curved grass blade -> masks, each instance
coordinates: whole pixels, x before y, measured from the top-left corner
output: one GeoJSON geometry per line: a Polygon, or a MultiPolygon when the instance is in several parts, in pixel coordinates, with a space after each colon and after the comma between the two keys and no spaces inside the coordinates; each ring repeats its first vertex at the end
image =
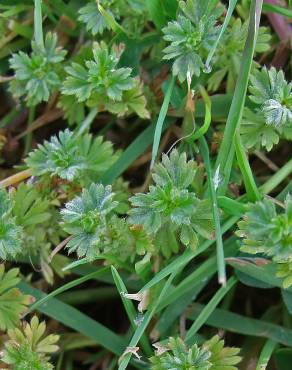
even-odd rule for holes
{"type": "Polygon", "coordinates": [[[86,275],[80,278],[74,280],[68,283],[63,285],[57,289],[50,293],[46,295],[42,298],[38,300],[29,307],[28,312],[31,312],[37,309],[54,297],[66,291],[87,281],[98,277],[103,275],[103,274],[109,270],[109,266],[99,270],[92,273],[86,275]]]}
{"type": "Polygon", "coordinates": [[[212,298],[209,302],[203,309],[198,316],[188,331],[186,337],[186,341],[187,343],[191,343],[194,336],[202,326],[203,326],[220,302],[233,286],[236,284],[237,280],[235,277],[231,277],[228,281],[226,285],[221,287],[212,298]]]}
{"type": "Polygon", "coordinates": [[[261,199],[261,195],[255,182],[252,171],[250,167],[248,159],[242,144],[240,136],[238,132],[237,133],[236,131],[234,140],[235,146],[236,155],[238,164],[242,174],[248,199],[253,202],[257,201],[261,199]]]}

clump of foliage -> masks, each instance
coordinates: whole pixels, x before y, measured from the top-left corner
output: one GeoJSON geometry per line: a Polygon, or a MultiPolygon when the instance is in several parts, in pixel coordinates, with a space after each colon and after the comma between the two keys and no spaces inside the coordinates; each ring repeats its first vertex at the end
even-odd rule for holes
{"type": "Polygon", "coordinates": [[[78,136],[71,131],[67,129],[57,136],[53,136],[50,141],[46,141],[35,150],[31,152],[26,160],[27,165],[32,169],[32,173],[37,176],[41,176],[47,174],[51,176],[57,176],[62,179],[70,181],[80,182],[81,184],[85,184],[91,179],[96,179],[109,168],[117,160],[117,154],[113,153],[112,143],[103,140],[101,136],[93,139],[91,135],[87,134],[78,136]]]}
{"type": "Polygon", "coordinates": [[[44,41],[44,45],[40,45],[34,41],[32,41],[32,53],[29,55],[21,51],[17,54],[13,54],[9,62],[11,67],[15,73],[15,79],[12,80],[10,84],[10,90],[15,97],[19,98],[24,96],[25,100],[29,106],[34,106],[43,101],[47,102],[51,94],[61,86],[61,79],[59,75],[62,70],[61,63],[66,55],[66,51],[59,47],[57,47],[57,38],[56,34],[48,33],[44,41]]]}
{"type": "Polygon", "coordinates": [[[5,0],[0,3],[0,257],[4,262],[0,266],[0,368],[20,370],[83,369],[223,370],[287,368],[291,341],[289,315],[292,311],[292,202],[290,178],[292,171],[291,149],[292,129],[291,57],[288,46],[291,40],[290,11],[291,0],[284,0],[277,4],[255,0],[224,1],[220,0],[86,0],[19,1],[5,0]],[[281,294],[262,294],[258,289],[281,288],[281,294]],[[46,335],[46,324],[38,319],[39,315],[48,316],[48,331],[56,334],[46,335]],[[225,347],[224,341],[213,332],[222,333],[233,347],[225,347]],[[57,345],[60,333],[60,351],[57,345]]]}
{"type": "Polygon", "coordinates": [[[46,326],[44,321],[40,323],[38,317],[34,316],[29,323],[24,323],[22,328],[17,328],[8,330],[9,340],[6,344],[4,352],[2,357],[2,361],[7,364],[12,365],[14,370],[21,370],[25,369],[30,370],[49,370],[54,368],[52,364],[49,361],[49,355],[50,355],[58,350],[56,343],[60,337],[52,334],[44,337],[46,326]]]}
{"type": "Polygon", "coordinates": [[[74,62],[70,66],[65,68],[68,75],[65,80],[62,91],[64,95],[74,95],[78,102],[85,102],[90,106],[98,106],[100,110],[105,110],[122,115],[129,113],[134,112],[143,118],[147,117],[148,113],[145,107],[146,103],[142,90],[142,86],[139,81],[131,76],[131,68],[119,68],[118,65],[123,50],[123,46],[109,48],[104,42],[94,43],[93,50],[93,60],[89,60],[85,61],[84,65],[74,62]],[[118,102],[117,106],[112,103],[118,102]]]}
{"type": "Polygon", "coordinates": [[[262,254],[267,256],[273,260],[279,269],[279,276],[285,278],[283,282],[284,287],[288,287],[292,284],[291,279],[290,266],[292,259],[292,198],[289,194],[285,200],[283,212],[278,212],[275,203],[268,199],[250,205],[248,210],[245,215],[243,220],[239,222],[239,228],[238,235],[243,238],[243,246],[240,248],[245,252],[253,254],[262,254]]]}
{"type": "Polygon", "coordinates": [[[186,2],[182,1],[179,2],[180,11],[176,20],[169,22],[167,26],[163,29],[164,39],[171,44],[164,49],[164,59],[168,60],[175,59],[173,66],[173,74],[177,76],[181,82],[187,79],[188,74],[191,78],[194,75],[199,76],[204,66],[202,58],[211,47],[219,32],[219,28],[216,24],[217,19],[221,13],[220,7],[214,9],[210,5],[210,1],[201,2],[200,0],[187,0],[186,2]]]}
{"type": "Polygon", "coordinates": [[[292,106],[291,102],[292,96],[291,90],[292,84],[287,82],[285,79],[283,71],[278,71],[273,67],[269,70],[264,66],[260,71],[256,71],[251,77],[250,92],[250,100],[257,105],[254,111],[246,107],[241,128],[241,133],[244,143],[247,148],[260,147],[264,147],[269,151],[278,143],[280,138],[286,138],[291,140],[292,126],[292,106]]]}
{"type": "Polygon", "coordinates": [[[187,161],[185,153],[180,154],[177,150],[173,150],[169,156],[163,155],[161,164],[156,165],[152,174],[154,185],[149,186],[149,192],[145,194],[138,193],[130,199],[133,208],[129,211],[131,224],[142,225],[147,233],[155,238],[155,244],[159,246],[165,256],[169,256],[173,253],[177,253],[179,249],[179,242],[194,249],[198,246],[199,236],[206,238],[212,238],[212,219],[210,206],[208,201],[199,199],[192,188],[192,184],[195,178],[197,165],[194,161],[187,161]]]}
{"type": "Polygon", "coordinates": [[[196,344],[188,347],[181,338],[170,338],[168,344],[164,349],[162,354],[158,354],[150,359],[152,364],[151,369],[154,370],[183,369],[214,370],[218,369],[235,370],[239,369],[236,365],[240,362],[241,358],[238,356],[239,348],[234,348],[224,347],[224,340],[220,340],[218,335],[207,341],[200,347],[196,344]]]}

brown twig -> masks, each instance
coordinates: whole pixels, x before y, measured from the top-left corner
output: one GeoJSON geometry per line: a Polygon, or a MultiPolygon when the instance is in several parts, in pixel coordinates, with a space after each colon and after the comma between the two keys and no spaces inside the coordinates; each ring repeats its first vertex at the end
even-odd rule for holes
{"type": "Polygon", "coordinates": [[[1,181],[0,182],[0,188],[3,188],[14,185],[27,179],[32,176],[31,169],[27,169],[27,170],[22,171],[15,174],[1,181]]]}
{"type": "Polygon", "coordinates": [[[30,133],[39,128],[62,117],[63,115],[63,111],[59,109],[55,109],[45,113],[34,121],[27,129],[15,137],[15,139],[19,140],[20,139],[29,133],[30,133]]]}
{"type": "Polygon", "coordinates": [[[68,237],[55,247],[55,248],[51,253],[48,259],[48,263],[51,263],[53,258],[54,258],[54,256],[62,250],[72,238],[72,236],[70,236],[68,237]]]}

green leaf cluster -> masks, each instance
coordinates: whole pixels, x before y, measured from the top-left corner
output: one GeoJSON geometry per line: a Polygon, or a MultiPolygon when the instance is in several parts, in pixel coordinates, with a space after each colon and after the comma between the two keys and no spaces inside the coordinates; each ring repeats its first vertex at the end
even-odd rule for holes
{"type": "Polygon", "coordinates": [[[8,194],[4,189],[0,189],[0,257],[5,260],[8,257],[16,257],[22,250],[22,246],[23,230],[22,226],[18,225],[15,218],[12,214],[13,203],[10,198],[8,194]]]}
{"type": "Polygon", "coordinates": [[[49,361],[49,355],[57,351],[59,346],[55,345],[59,338],[57,335],[52,335],[44,336],[46,328],[45,322],[40,323],[38,318],[34,316],[29,323],[24,323],[22,328],[17,328],[9,330],[8,329],[9,341],[5,343],[5,348],[2,357],[3,362],[12,366],[16,370],[49,370],[54,368],[49,361]]]}
{"type": "Polygon", "coordinates": [[[9,270],[5,273],[5,268],[2,263],[0,266],[0,329],[5,330],[14,328],[18,323],[22,314],[26,311],[27,307],[31,302],[31,297],[27,295],[23,295],[20,291],[16,286],[20,281],[19,273],[19,269],[14,268],[9,270]]]}
{"type": "Polygon", "coordinates": [[[69,66],[65,68],[68,75],[65,80],[63,85],[62,92],[65,95],[73,95],[79,103],[84,102],[91,107],[98,107],[100,111],[106,110],[119,115],[123,115],[134,112],[143,118],[149,117],[146,108],[146,101],[142,91],[142,85],[138,79],[131,77],[132,68],[119,68],[118,65],[123,50],[123,46],[109,48],[103,41],[93,45],[93,60],[87,60],[83,64],[74,62],[69,66]]]}
{"type": "Polygon", "coordinates": [[[164,49],[164,59],[168,60],[175,59],[173,66],[173,74],[177,76],[180,81],[185,81],[189,75],[190,79],[194,75],[199,76],[204,66],[202,58],[211,47],[219,32],[220,28],[215,24],[222,11],[221,7],[211,8],[209,0],[203,2],[199,0],[179,1],[179,13],[177,19],[168,23],[163,29],[164,39],[171,44],[164,49]]]}
{"type": "Polygon", "coordinates": [[[91,135],[87,134],[78,136],[68,129],[64,131],[60,132],[58,136],[53,136],[50,141],[45,141],[44,144],[40,144],[37,149],[30,153],[26,160],[26,164],[31,168],[34,175],[39,176],[45,175],[56,176],[62,179],[79,183],[84,185],[92,179],[97,180],[101,174],[105,172],[118,158],[118,154],[114,153],[111,143],[103,140],[100,136],[93,139],[91,135]]]}
{"type": "Polygon", "coordinates": [[[53,92],[60,88],[61,84],[60,71],[62,71],[61,63],[66,55],[66,51],[57,46],[57,35],[49,32],[46,36],[44,43],[44,47],[38,44],[34,41],[31,42],[32,51],[30,55],[20,51],[16,54],[13,54],[9,61],[10,63],[10,67],[15,71],[15,77],[10,84],[10,90],[14,97],[19,98],[24,97],[26,102],[30,106],[34,106],[43,101],[47,102],[53,92]]]}
{"type": "Polygon", "coordinates": [[[241,134],[244,145],[248,148],[258,148],[264,146],[269,152],[274,145],[278,143],[281,137],[291,140],[292,136],[292,84],[287,82],[285,79],[283,71],[277,71],[273,66],[269,71],[265,66],[262,69],[254,72],[250,79],[251,83],[249,88],[250,92],[249,98],[256,106],[254,110],[245,107],[245,109],[241,126],[241,134]]]}
{"type": "Polygon", "coordinates": [[[290,278],[284,282],[285,287],[292,284],[290,272],[290,268],[292,260],[292,198],[289,194],[284,203],[284,210],[281,212],[278,211],[275,204],[271,200],[267,199],[250,205],[248,210],[244,216],[243,220],[238,223],[239,229],[237,233],[243,240],[242,251],[253,254],[262,254],[268,256],[276,263],[279,268],[279,273],[281,277],[290,278]]]}
{"type": "Polygon", "coordinates": [[[205,238],[212,238],[213,225],[210,205],[207,200],[200,200],[193,191],[192,184],[195,178],[197,168],[197,164],[192,160],[188,161],[185,153],[180,154],[177,150],[173,150],[169,156],[163,154],[162,163],[155,165],[152,176],[155,185],[150,185],[148,193],[137,193],[130,199],[132,207],[129,213],[130,217],[129,222],[135,225],[141,225],[149,235],[153,237],[155,245],[160,247],[163,254],[168,257],[173,253],[177,253],[179,249],[179,243],[195,249],[198,244],[198,236],[205,238]]]}
{"type": "Polygon", "coordinates": [[[238,356],[239,348],[234,348],[224,347],[224,341],[217,335],[207,341],[200,347],[196,344],[195,344],[188,348],[181,338],[170,338],[168,344],[164,349],[163,353],[150,358],[151,366],[151,370],[167,370],[171,369],[184,370],[235,370],[239,369],[236,365],[240,362],[241,358],[238,356]]]}

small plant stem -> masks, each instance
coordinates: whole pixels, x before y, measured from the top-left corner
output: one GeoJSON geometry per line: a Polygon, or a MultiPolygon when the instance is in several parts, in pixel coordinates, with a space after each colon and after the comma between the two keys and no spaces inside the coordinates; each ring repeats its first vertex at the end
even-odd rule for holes
{"type": "Polygon", "coordinates": [[[237,280],[235,277],[231,277],[228,281],[226,285],[221,287],[212,298],[204,308],[198,316],[188,331],[186,337],[186,341],[188,344],[192,344],[192,340],[194,336],[204,324],[208,319],[220,302],[233,286],[236,284],[237,280]]]}
{"type": "Polygon", "coordinates": [[[174,86],[175,80],[175,76],[172,76],[165,95],[164,99],[158,118],[156,125],[154,136],[152,152],[151,168],[153,167],[156,160],[159,148],[159,145],[161,137],[163,125],[168,110],[169,104],[174,86]]]}
{"type": "Polygon", "coordinates": [[[274,350],[277,345],[277,343],[270,339],[265,343],[265,344],[261,352],[257,365],[256,370],[266,370],[267,367],[270,359],[274,350]]]}
{"type": "Polygon", "coordinates": [[[270,168],[273,172],[277,172],[279,169],[279,167],[272,161],[262,152],[258,150],[255,150],[254,153],[254,155],[258,157],[262,162],[266,164],[268,168],[270,168]]]}
{"type": "Polygon", "coordinates": [[[32,176],[31,169],[27,169],[11,176],[1,181],[0,182],[0,188],[3,188],[14,185],[18,183],[27,179],[32,176]]]}
{"type": "Polygon", "coordinates": [[[85,132],[89,130],[91,124],[94,120],[97,114],[98,114],[98,110],[97,108],[93,108],[89,113],[85,119],[84,119],[79,128],[76,135],[79,136],[83,134],[85,132]]]}
{"type": "MultiPolygon", "coordinates": [[[[32,140],[32,133],[30,132],[26,134],[25,142],[24,155],[26,156],[29,152],[31,150],[32,140]]],[[[29,108],[29,112],[28,123],[27,128],[29,128],[32,124],[34,120],[35,114],[35,110],[36,110],[35,106],[29,108]]]]}
{"type": "Polygon", "coordinates": [[[69,236],[56,246],[52,252],[51,253],[48,259],[48,262],[51,263],[53,258],[54,258],[54,256],[62,250],[72,238],[72,236],[69,236]]]}
{"type": "Polygon", "coordinates": [[[261,196],[257,186],[254,179],[252,171],[250,167],[248,159],[242,144],[240,136],[238,132],[236,132],[235,137],[235,147],[237,159],[237,162],[241,171],[246,190],[247,196],[249,200],[254,202],[261,199],[261,196]]]}

